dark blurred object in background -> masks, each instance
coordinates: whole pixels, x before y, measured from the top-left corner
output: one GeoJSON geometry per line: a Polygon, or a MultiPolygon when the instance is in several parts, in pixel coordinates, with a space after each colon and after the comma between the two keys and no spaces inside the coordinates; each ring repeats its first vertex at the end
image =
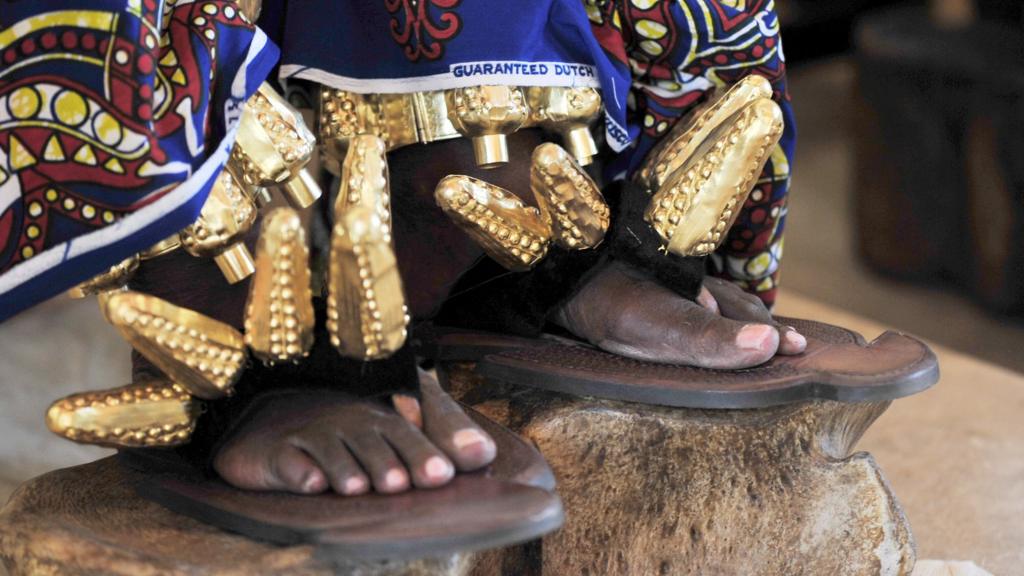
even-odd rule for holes
{"type": "MultiPolygon", "coordinates": [[[[937,0],[930,11],[922,7],[889,9],[862,17],[855,34],[858,81],[862,104],[855,121],[855,199],[859,248],[868,265],[880,273],[933,285],[951,285],[965,290],[988,309],[1005,315],[1024,316],[1024,30],[1020,0],[965,3],[971,14],[959,21],[938,22],[937,0]]],[[[951,7],[966,0],[948,0],[951,7]]]]}
{"type": "MultiPolygon", "coordinates": [[[[850,0],[839,2],[832,0],[776,0],[776,7],[781,19],[787,63],[792,64],[845,52],[850,49],[853,24],[860,15],[888,6],[925,7],[926,1],[876,0],[850,0]]],[[[1001,22],[1024,27],[1024,0],[974,0],[977,14],[981,19],[1001,22]]],[[[1018,60],[1024,55],[1016,54],[1018,60]]]]}

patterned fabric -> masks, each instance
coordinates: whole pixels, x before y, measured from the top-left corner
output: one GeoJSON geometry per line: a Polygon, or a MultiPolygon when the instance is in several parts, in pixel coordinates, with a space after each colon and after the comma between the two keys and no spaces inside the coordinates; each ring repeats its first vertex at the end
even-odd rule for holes
{"type": "Polygon", "coordinates": [[[33,0],[4,3],[0,15],[0,320],[56,294],[159,241],[194,221],[233,143],[233,130],[246,99],[257,89],[276,59],[276,48],[240,14],[233,1],[153,0],[33,0]]]}
{"type": "Polygon", "coordinates": [[[281,75],[315,81],[331,87],[361,93],[402,93],[439,90],[487,84],[526,86],[582,86],[599,87],[616,97],[606,97],[606,136],[613,150],[623,150],[631,142],[625,126],[629,76],[601,49],[579,0],[335,0],[265,0],[264,7],[270,14],[285,14],[285,24],[281,32],[282,60],[281,75]],[[324,43],[332,38],[329,49],[324,43]]]}
{"type": "Polygon", "coordinates": [[[609,56],[633,78],[628,122],[630,131],[639,129],[639,138],[615,161],[615,172],[620,174],[635,171],[655,142],[714,88],[732,84],[748,74],[759,74],[771,81],[784,114],[786,128],[782,138],[726,240],[711,260],[714,274],[736,282],[771,306],[776,298],[779,264],[782,254],[786,204],[796,133],[785,76],[785,67],[774,0],[583,0],[595,35],[609,56]]]}

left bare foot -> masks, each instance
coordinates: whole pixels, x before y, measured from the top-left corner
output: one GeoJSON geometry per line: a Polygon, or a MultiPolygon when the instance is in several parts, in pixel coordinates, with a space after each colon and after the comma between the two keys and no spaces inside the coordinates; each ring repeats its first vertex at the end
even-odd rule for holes
{"type": "Polygon", "coordinates": [[[659,284],[649,276],[624,264],[612,263],[593,276],[582,289],[556,312],[555,321],[578,336],[607,351],[636,359],[720,369],[740,369],[762,364],[776,354],[799,354],[806,348],[806,339],[794,330],[776,323],[761,301],[733,284],[713,278],[707,279],[696,302],[685,299],[659,284]]]}

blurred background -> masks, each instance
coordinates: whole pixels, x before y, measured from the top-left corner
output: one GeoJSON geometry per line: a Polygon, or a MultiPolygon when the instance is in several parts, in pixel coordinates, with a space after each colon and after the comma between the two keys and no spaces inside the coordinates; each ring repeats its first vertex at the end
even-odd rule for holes
{"type": "MultiPolygon", "coordinates": [[[[800,135],[787,226],[779,312],[847,325],[872,338],[884,327],[912,333],[936,345],[945,377],[938,387],[921,396],[897,402],[860,445],[875,454],[908,512],[923,558],[971,560],[995,574],[1024,574],[1024,396],[1024,166],[1024,3],[1020,0],[845,1],[777,0],[800,135]]],[[[19,482],[50,469],[95,459],[106,452],[62,441],[46,433],[42,415],[50,401],[72,392],[116,386],[129,381],[128,346],[101,320],[95,301],[58,298],[0,326],[0,503],[19,482]]]]}

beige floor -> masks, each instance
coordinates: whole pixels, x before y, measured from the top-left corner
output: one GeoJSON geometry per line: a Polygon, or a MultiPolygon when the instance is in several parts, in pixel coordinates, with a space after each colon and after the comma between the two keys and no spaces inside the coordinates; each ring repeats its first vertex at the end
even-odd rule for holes
{"type": "MultiPolygon", "coordinates": [[[[938,344],[945,377],[932,392],[896,403],[868,434],[860,446],[874,453],[906,508],[918,539],[920,557],[972,560],[998,576],[1024,575],[1024,417],[1024,383],[1016,373],[967,358],[972,355],[1024,371],[1024,328],[998,322],[950,294],[895,284],[870,276],[853,263],[848,205],[851,198],[849,144],[843,127],[853,120],[847,112],[852,75],[847,62],[835,61],[793,72],[792,91],[800,123],[800,139],[779,311],[848,325],[874,337],[884,325],[915,333],[938,344]]],[[[0,325],[0,494],[1,503],[18,482],[52,468],[93,459],[104,452],[57,440],[46,432],[42,418],[49,401],[73,391],[114,386],[127,381],[127,346],[100,320],[94,301],[56,300],[0,325]]]]}

